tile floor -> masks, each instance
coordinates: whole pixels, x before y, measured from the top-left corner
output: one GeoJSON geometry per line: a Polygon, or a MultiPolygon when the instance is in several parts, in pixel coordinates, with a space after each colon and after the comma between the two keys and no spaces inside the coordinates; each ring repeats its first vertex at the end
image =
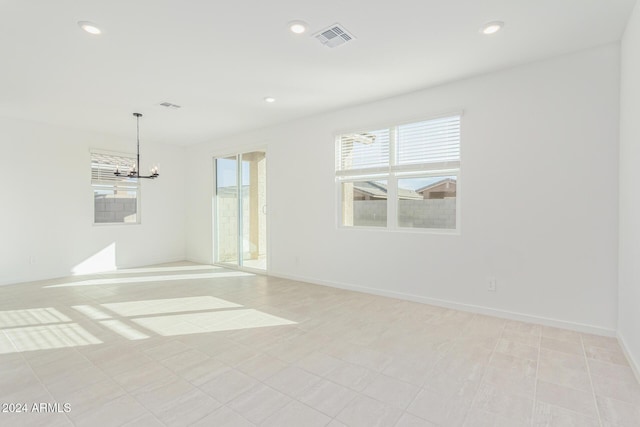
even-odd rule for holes
{"type": "Polygon", "coordinates": [[[120,272],[0,287],[0,403],[27,404],[28,413],[0,413],[0,426],[275,426],[280,427],[397,426],[640,426],[640,388],[615,339],[489,317],[420,304],[211,267],[183,263],[120,272]],[[72,411],[34,412],[33,403],[69,404],[72,411]]]}

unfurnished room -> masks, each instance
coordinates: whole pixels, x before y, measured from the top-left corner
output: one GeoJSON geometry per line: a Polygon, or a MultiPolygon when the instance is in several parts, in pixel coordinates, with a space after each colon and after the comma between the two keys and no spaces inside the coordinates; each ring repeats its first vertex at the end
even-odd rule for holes
{"type": "Polygon", "coordinates": [[[4,179],[0,200],[0,426],[343,427],[640,427],[640,5],[634,0],[451,0],[348,1],[6,0],[0,2],[0,170],[4,179]]]}

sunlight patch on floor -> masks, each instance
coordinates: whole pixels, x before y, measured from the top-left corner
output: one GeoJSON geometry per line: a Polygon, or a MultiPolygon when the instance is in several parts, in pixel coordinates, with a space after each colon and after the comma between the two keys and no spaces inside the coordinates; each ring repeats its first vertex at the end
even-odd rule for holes
{"type": "Polygon", "coordinates": [[[236,277],[250,277],[255,276],[255,274],[237,271],[223,271],[218,272],[195,274],[182,274],[158,276],[145,276],[121,278],[111,278],[93,279],[46,286],[46,288],[59,288],[66,287],[89,286],[104,285],[127,284],[157,282],[187,280],[208,279],[236,277]]]}
{"type": "Polygon", "coordinates": [[[155,314],[164,314],[184,312],[188,311],[215,310],[227,308],[235,308],[243,306],[228,301],[210,296],[200,296],[196,297],[189,297],[166,299],[149,300],[102,304],[101,306],[122,316],[137,316],[155,314]]]}
{"type": "Polygon", "coordinates": [[[159,335],[166,336],[235,330],[273,326],[292,325],[297,323],[292,321],[265,313],[254,309],[235,310],[163,316],[151,317],[133,319],[132,321],[143,327],[153,331],[159,335]]]}
{"type": "Polygon", "coordinates": [[[123,322],[118,320],[104,320],[99,322],[102,325],[125,338],[131,340],[138,340],[150,338],[150,336],[123,322]]]}
{"type": "Polygon", "coordinates": [[[54,308],[48,307],[50,308],[40,308],[16,310],[4,311],[0,311],[0,328],[36,325],[42,325],[54,323],[69,322],[72,320],[54,308]]]}
{"type": "Polygon", "coordinates": [[[103,342],[97,338],[76,323],[69,324],[38,326],[9,329],[3,331],[5,336],[10,340],[17,352],[73,347],[101,344],[103,342]]]}

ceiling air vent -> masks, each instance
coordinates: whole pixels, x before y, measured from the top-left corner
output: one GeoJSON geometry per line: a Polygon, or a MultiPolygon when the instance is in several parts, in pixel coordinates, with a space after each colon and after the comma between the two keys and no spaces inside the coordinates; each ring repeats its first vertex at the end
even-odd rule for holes
{"type": "Polygon", "coordinates": [[[173,109],[177,109],[181,108],[181,106],[167,102],[163,102],[158,105],[160,105],[164,107],[173,109]]]}
{"type": "Polygon", "coordinates": [[[351,34],[341,25],[337,23],[317,33],[314,37],[320,41],[324,45],[328,47],[333,48],[346,43],[356,38],[351,34]]]}

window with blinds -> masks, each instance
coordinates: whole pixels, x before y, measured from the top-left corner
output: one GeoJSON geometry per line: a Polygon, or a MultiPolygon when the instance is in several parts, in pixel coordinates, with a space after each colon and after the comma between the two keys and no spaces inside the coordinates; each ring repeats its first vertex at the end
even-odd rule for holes
{"type": "Polygon", "coordinates": [[[336,179],[340,195],[341,225],[346,226],[450,230],[458,230],[458,195],[460,168],[460,144],[461,114],[453,114],[413,123],[397,125],[388,128],[363,132],[342,134],[336,139],[336,179]]]}
{"type": "Polygon", "coordinates": [[[118,168],[125,176],[137,161],[133,155],[99,152],[91,152],[91,182],[94,198],[94,224],[116,224],[139,223],[139,180],[123,176],[116,176],[115,173],[118,168]]]}

